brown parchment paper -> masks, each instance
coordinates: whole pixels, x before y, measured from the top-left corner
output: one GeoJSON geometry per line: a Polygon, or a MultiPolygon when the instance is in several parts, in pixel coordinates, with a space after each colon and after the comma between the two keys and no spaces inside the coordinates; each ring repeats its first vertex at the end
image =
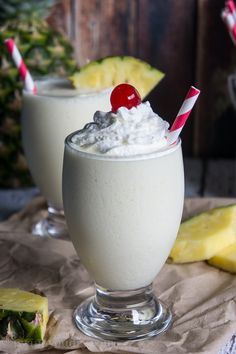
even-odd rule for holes
{"type": "MultiPolygon", "coordinates": [[[[0,353],[17,354],[41,352],[45,354],[86,354],[90,352],[105,353],[142,353],[149,354],[158,353],[177,354],[188,353],[217,354],[224,345],[236,331],[236,276],[212,267],[203,262],[181,265],[166,264],[154,281],[154,290],[156,295],[170,307],[174,316],[173,326],[166,334],[147,340],[139,342],[126,342],[120,343],[95,340],[82,334],[74,325],[72,321],[73,309],[84,299],[93,294],[93,283],[88,274],[78,259],[72,244],[69,240],[58,240],[50,238],[35,237],[29,233],[32,223],[45,213],[45,204],[43,198],[36,198],[25,209],[0,224],[0,287],[17,287],[27,290],[37,289],[44,292],[49,300],[50,316],[45,339],[41,345],[31,345],[7,341],[0,341],[0,353]]],[[[215,206],[230,204],[236,201],[232,199],[204,199],[199,198],[185,200],[184,219],[188,216],[215,206]]]]}

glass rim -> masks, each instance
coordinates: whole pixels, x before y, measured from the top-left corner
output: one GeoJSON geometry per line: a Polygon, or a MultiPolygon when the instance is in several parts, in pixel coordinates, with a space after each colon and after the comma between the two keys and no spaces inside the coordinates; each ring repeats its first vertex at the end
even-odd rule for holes
{"type": "Polygon", "coordinates": [[[165,156],[172,153],[180,147],[182,143],[181,139],[179,136],[176,142],[170,145],[166,148],[161,149],[153,152],[134,155],[124,156],[112,156],[104,154],[97,154],[84,151],[78,148],[76,144],[74,144],[71,140],[72,137],[77,134],[80,130],[76,130],[78,131],[73,132],[66,137],[64,142],[65,146],[66,147],[67,147],[73,151],[81,157],[90,159],[108,161],[120,161],[122,162],[129,161],[148,160],[153,158],[165,156]]]}
{"type": "MultiPolygon", "coordinates": [[[[68,89],[72,91],[72,95],[62,95],[44,94],[40,92],[36,92],[36,93],[29,91],[24,88],[23,89],[23,95],[26,96],[46,97],[46,98],[59,99],[63,98],[68,99],[72,99],[83,98],[92,97],[96,95],[102,95],[112,90],[112,87],[105,88],[101,90],[94,90],[89,92],[83,92],[78,90],[72,86],[73,87],[66,88],[64,89],[68,89]]],[[[61,82],[70,83],[70,81],[67,77],[53,76],[48,75],[50,76],[43,76],[35,77],[34,82],[37,88],[37,82],[42,83],[42,84],[48,82],[46,81],[61,82]]],[[[50,88],[47,90],[50,91],[50,88]]],[[[60,90],[60,88],[57,89],[60,90]]]]}

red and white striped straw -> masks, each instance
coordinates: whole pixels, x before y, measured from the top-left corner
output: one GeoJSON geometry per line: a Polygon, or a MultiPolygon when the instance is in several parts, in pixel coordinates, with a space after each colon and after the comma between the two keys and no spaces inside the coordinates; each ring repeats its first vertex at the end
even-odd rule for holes
{"type": "Polygon", "coordinates": [[[232,40],[235,46],[236,44],[236,21],[233,15],[227,10],[223,10],[221,14],[221,16],[227,28],[232,40]]]}
{"type": "Polygon", "coordinates": [[[10,38],[5,40],[6,45],[11,56],[15,64],[18,69],[21,76],[23,80],[25,85],[25,89],[30,92],[35,94],[37,91],[36,85],[35,84],[26,66],[18,49],[16,45],[14,40],[10,38]]]}
{"type": "Polygon", "coordinates": [[[236,8],[235,4],[233,0],[229,0],[226,2],[226,6],[229,12],[233,15],[235,21],[236,19],[236,8]]]}
{"type": "Polygon", "coordinates": [[[195,103],[200,93],[200,90],[192,86],[191,86],[178,113],[174,122],[170,129],[170,131],[167,139],[170,144],[172,144],[176,142],[185,124],[187,119],[192,110],[195,103]]]}

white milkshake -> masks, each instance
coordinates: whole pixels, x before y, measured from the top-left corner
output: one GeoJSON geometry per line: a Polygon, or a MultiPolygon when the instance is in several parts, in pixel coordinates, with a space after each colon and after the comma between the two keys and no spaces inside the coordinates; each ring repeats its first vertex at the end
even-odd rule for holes
{"type": "Polygon", "coordinates": [[[79,92],[71,88],[70,84],[67,80],[52,78],[40,81],[35,81],[39,92],[35,95],[30,93],[24,92],[23,99],[22,124],[22,133],[23,145],[29,167],[34,180],[43,195],[52,206],[58,209],[63,208],[62,199],[62,170],[64,143],[65,137],[74,130],[81,129],[85,124],[91,120],[91,116],[96,109],[108,110],[110,107],[109,100],[110,90],[104,91],[99,93],[95,92],[89,94],[79,92]]]}
{"type": "Polygon", "coordinates": [[[98,286],[95,299],[90,300],[78,307],[75,316],[76,323],[81,330],[92,336],[108,339],[135,339],[156,334],[164,330],[170,322],[170,314],[151,295],[149,286],[167,258],[175,240],[181,219],[184,197],[184,178],[181,145],[180,141],[170,146],[167,141],[169,125],[153,112],[148,102],[129,109],[121,107],[114,113],[96,112],[93,122],[82,130],[71,134],[66,141],[64,156],[63,179],[63,201],[70,236],[82,262],[88,270],[98,286]],[[124,320],[121,314],[121,309],[125,311],[127,317],[133,320],[124,320]],[[157,320],[156,308],[161,307],[159,314],[162,318],[157,320]],[[124,298],[130,304],[124,308],[124,298]]]}
{"type": "MultiPolygon", "coordinates": [[[[95,151],[95,144],[87,145],[85,149],[75,144],[84,133],[69,138],[65,151],[64,178],[65,185],[64,202],[67,222],[72,240],[81,260],[99,285],[109,290],[127,290],[139,288],[150,284],[163,265],[175,240],[181,217],[184,194],[182,156],[180,143],[171,147],[162,147],[160,151],[142,155],[123,156],[126,151],[143,150],[147,147],[143,146],[128,145],[125,151],[124,145],[119,145],[103,153],[90,154],[84,151],[95,151]],[[119,150],[121,156],[117,155],[119,150]]],[[[156,148],[151,145],[147,148],[151,149],[156,148]]],[[[100,141],[105,144],[105,139],[100,141]]],[[[161,141],[153,145],[161,144],[161,141]]]]}

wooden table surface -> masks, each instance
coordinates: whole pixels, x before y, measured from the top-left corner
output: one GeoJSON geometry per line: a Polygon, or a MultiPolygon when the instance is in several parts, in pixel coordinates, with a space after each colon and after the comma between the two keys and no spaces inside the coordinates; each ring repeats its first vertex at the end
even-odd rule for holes
{"type": "Polygon", "coordinates": [[[185,196],[188,197],[236,197],[236,160],[232,159],[214,159],[206,160],[185,158],[184,162],[185,170],[185,196]]]}

